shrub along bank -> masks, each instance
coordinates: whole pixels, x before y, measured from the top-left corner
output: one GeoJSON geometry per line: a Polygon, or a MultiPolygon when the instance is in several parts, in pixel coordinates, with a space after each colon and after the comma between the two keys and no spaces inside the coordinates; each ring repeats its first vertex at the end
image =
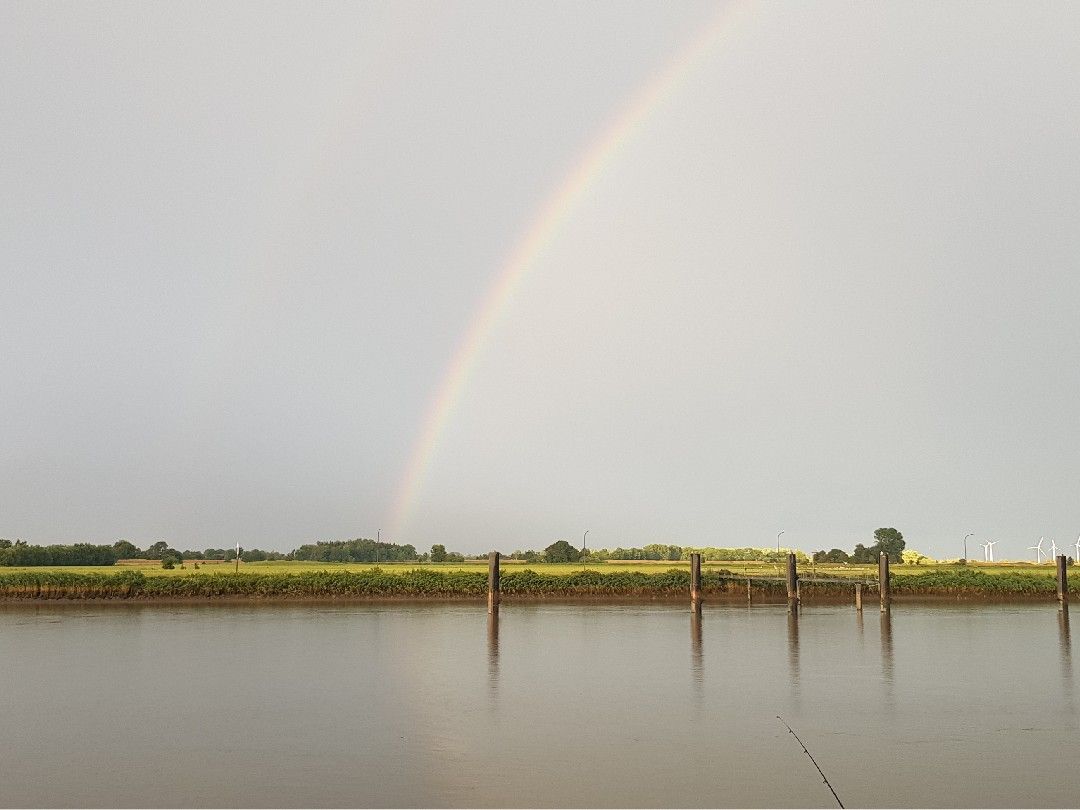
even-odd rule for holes
{"type": "MultiPolygon", "coordinates": [[[[57,571],[0,573],[0,600],[93,599],[206,599],[240,597],[285,599],[296,598],[481,598],[486,594],[487,576],[482,572],[419,569],[393,574],[377,568],[363,571],[319,571],[263,574],[235,573],[200,573],[183,576],[147,576],[135,570],[112,573],[80,573],[57,571]]],[[[502,573],[501,588],[504,597],[685,597],[689,590],[689,572],[683,568],[657,573],[630,571],[601,572],[591,570],[566,574],[550,574],[527,569],[502,573]]],[[[968,569],[892,576],[893,595],[931,595],[983,597],[1054,595],[1056,583],[1051,575],[1022,573],[990,575],[968,569]]],[[[702,572],[705,595],[745,595],[746,579],[722,570],[702,572]]],[[[849,597],[854,583],[817,583],[806,577],[802,581],[803,597],[849,597]]],[[[754,595],[783,598],[784,582],[753,579],[754,595]]],[[[1069,590],[1078,590],[1075,580],[1069,590]]]]}

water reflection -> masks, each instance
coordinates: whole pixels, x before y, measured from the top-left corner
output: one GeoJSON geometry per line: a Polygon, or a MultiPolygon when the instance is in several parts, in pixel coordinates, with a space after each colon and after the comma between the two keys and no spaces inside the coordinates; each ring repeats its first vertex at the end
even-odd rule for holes
{"type": "Polygon", "coordinates": [[[821,608],[788,619],[780,603],[747,612],[742,605],[710,605],[710,670],[699,713],[693,678],[704,663],[704,640],[681,598],[677,605],[606,607],[525,603],[508,609],[507,666],[502,666],[501,628],[475,604],[328,605],[93,606],[0,607],[0,711],[8,737],[0,807],[446,807],[538,805],[552,807],[836,806],[810,763],[773,718],[779,712],[793,724],[847,803],[899,807],[1068,807],[1076,805],[1075,762],[1080,726],[1058,691],[1071,683],[1071,627],[1049,602],[1009,608],[980,604],[898,605],[899,638],[883,616],[878,649],[872,639],[872,601],[863,612],[865,651],[852,636],[850,606],[821,608]],[[168,734],[160,734],[160,694],[199,711],[170,713],[168,734]],[[88,739],[99,767],[57,769],[54,763],[85,761],[88,739]],[[363,689],[342,688],[326,699],[337,670],[363,689]],[[784,671],[800,684],[805,664],[808,690],[796,697],[784,671]],[[123,766],[155,771],[154,779],[130,779],[123,766]],[[896,694],[895,709],[883,705],[889,688],[896,694]],[[310,661],[333,663],[314,671],[310,661]]]}
{"type": "Polygon", "coordinates": [[[499,675],[499,616],[497,611],[488,614],[487,631],[487,656],[489,685],[493,692],[497,690],[499,675]]]}
{"type": "Polygon", "coordinates": [[[891,709],[895,708],[894,683],[894,662],[893,641],[891,617],[891,611],[887,606],[880,614],[880,633],[882,672],[882,680],[884,685],[885,703],[887,707],[891,709]]]}
{"type": "Polygon", "coordinates": [[[691,670],[694,694],[694,698],[697,704],[696,716],[700,716],[700,704],[704,697],[703,674],[703,648],[702,615],[699,611],[693,610],[691,614],[691,670]]]}
{"type": "Polygon", "coordinates": [[[787,649],[788,655],[789,677],[792,688],[793,697],[798,701],[800,680],[799,649],[799,620],[797,610],[787,613],[787,649]]]}
{"type": "Polygon", "coordinates": [[[1070,716],[1075,715],[1074,690],[1071,650],[1071,636],[1069,618],[1069,608],[1066,603],[1058,611],[1059,649],[1063,686],[1066,699],[1066,710],[1070,716]]]}

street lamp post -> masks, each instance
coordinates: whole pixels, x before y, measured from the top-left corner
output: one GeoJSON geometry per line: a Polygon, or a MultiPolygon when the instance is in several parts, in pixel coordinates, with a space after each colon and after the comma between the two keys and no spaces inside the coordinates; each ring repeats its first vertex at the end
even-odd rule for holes
{"type": "Polygon", "coordinates": [[[967,538],[974,536],[974,533],[970,533],[964,536],[964,558],[966,563],[968,557],[967,550],[967,538]]]}
{"type": "Polygon", "coordinates": [[[583,566],[583,572],[586,568],[585,557],[585,539],[590,530],[586,530],[583,535],[583,540],[582,551],[581,555],[583,566]]]}
{"type": "Polygon", "coordinates": [[[780,537],[786,532],[782,529],[777,535],[777,571],[778,577],[780,572],[780,537]]]}

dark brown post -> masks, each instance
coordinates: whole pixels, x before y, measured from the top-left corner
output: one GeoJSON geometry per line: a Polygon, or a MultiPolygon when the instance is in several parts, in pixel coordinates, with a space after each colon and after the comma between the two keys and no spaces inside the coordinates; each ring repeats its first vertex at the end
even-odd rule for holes
{"type": "Polygon", "coordinates": [[[880,608],[883,613],[890,609],[891,597],[889,567],[889,560],[886,552],[881,552],[879,556],[879,578],[880,608]]]}
{"type": "Polygon", "coordinates": [[[488,613],[493,614],[497,613],[499,608],[500,592],[500,553],[492,550],[489,554],[488,608],[488,613]]]}
{"type": "Polygon", "coordinates": [[[798,603],[798,577],[796,563],[796,557],[794,553],[788,553],[787,558],[787,574],[786,578],[787,594],[789,610],[797,609],[798,603]]]}
{"type": "Polygon", "coordinates": [[[691,553],[691,594],[692,608],[695,612],[700,611],[702,594],[701,591],[701,553],[691,553]]]}
{"type": "Polygon", "coordinates": [[[1056,559],[1057,565],[1057,596],[1059,605],[1067,605],[1068,601],[1067,557],[1064,555],[1058,555],[1056,559]]]}
{"type": "Polygon", "coordinates": [[[863,608],[862,603],[862,583],[856,583],[855,590],[855,604],[857,612],[861,612],[863,608]]]}

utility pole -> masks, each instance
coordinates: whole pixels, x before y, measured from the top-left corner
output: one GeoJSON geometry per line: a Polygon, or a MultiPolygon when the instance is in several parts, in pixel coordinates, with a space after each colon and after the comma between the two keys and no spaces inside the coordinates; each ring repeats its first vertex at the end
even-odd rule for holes
{"type": "Polygon", "coordinates": [[[583,572],[585,569],[585,548],[586,550],[585,541],[586,537],[590,530],[586,530],[583,535],[583,542],[581,555],[583,566],[583,572]]]}

